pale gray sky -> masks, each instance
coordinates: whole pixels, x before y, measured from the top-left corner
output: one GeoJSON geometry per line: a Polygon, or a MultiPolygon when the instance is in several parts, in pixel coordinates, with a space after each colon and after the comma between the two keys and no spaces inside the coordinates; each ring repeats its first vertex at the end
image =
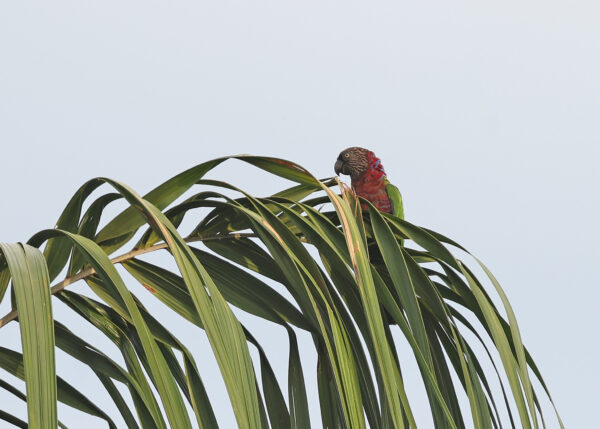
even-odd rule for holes
{"type": "MultiPolygon", "coordinates": [[[[600,7],[596,1],[501,1],[493,2],[221,1],[117,1],[88,2],[60,1],[5,2],[0,3],[0,127],[2,207],[0,241],[25,241],[37,230],[52,226],[75,189],[90,177],[106,176],[123,181],[142,193],[194,164],[219,156],[244,152],[293,159],[321,177],[333,175],[333,162],[342,148],[359,144],[375,151],[404,195],[408,220],[444,233],[463,244],[489,265],[505,289],[515,309],[525,340],[544,376],[568,428],[584,428],[596,421],[599,346],[596,331],[599,291],[597,268],[599,234],[600,88],[600,7]]],[[[215,171],[213,175],[263,195],[279,188],[262,173],[232,162],[215,171]]],[[[284,333],[256,327],[268,353],[275,355],[284,333]]],[[[59,356],[59,373],[76,382],[86,370],[70,369],[71,361],[59,356]]],[[[13,345],[17,332],[15,326],[0,331],[0,343],[13,345]]],[[[60,408],[66,424],[76,427],[83,415],[60,408]]],[[[106,427],[99,421],[87,418],[86,428],[106,427]]],[[[282,357],[276,370],[286,372],[287,356],[282,357]]],[[[229,418],[227,403],[216,411],[229,418]]],[[[207,379],[217,370],[207,361],[207,379]]]]}

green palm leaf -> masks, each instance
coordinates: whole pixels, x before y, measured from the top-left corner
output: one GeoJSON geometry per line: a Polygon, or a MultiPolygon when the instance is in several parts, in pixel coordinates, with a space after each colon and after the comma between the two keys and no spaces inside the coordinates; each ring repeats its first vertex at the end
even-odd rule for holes
{"type": "Polygon", "coordinates": [[[13,290],[16,298],[16,306],[20,316],[20,326],[23,354],[24,376],[26,383],[29,428],[57,427],[57,410],[56,405],[57,397],[56,376],[54,352],[54,334],[53,330],[48,273],[44,258],[39,250],[28,245],[0,243],[0,249],[5,258],[12,277],[13,290]]]}

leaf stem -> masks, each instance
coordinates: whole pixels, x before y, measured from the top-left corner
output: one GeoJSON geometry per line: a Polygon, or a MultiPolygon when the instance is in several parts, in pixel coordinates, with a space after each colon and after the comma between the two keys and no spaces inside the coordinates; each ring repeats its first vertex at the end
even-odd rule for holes
{"type": "MultiPolygon", "coordinates": [[[[111,259],[111,264],[118,264],[140,255],[168,248],[167,243],[161,243],[145,248],[135,249],[111,259]]],[[[53,295],[60,292],[68,286],[78,281],[95,274],[94,268],[88,268],[72,276],[66,278],[62,281],[56,284],[51,287],[51,294],[53,295]]],[[[256,237],[256,235],[251,233],[234,233],[236,234],[223,235],[199,236],[189,236],[183,240],[188,243],[202,241],[206,241],[228,239],[235,239],[256,237]]],[[[17,310],[12,310],[0,319],[0,328],[19,317],[17,310]]]]}

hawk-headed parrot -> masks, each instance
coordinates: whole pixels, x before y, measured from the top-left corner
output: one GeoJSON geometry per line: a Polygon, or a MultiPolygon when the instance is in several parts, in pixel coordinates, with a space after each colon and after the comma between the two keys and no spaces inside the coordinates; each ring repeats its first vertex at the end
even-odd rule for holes
{"type": "MultiPolygon", "coordinates": [[[[351,185],[357,195],[369,201],[378,209],[383,212],[390,213],[404,219],[404,212],[402,198],[401,194],[397,187],[390,183],[387,177],[383,166],[380,159],[371,151],[367,149],[359,147],[351,147],[342,151],[339,155],[335,163],[334,170],[337,175],[342,174],[351,176],[351,185]]],[[[367,208],[363,205],[363,210],[367,208]]]]}

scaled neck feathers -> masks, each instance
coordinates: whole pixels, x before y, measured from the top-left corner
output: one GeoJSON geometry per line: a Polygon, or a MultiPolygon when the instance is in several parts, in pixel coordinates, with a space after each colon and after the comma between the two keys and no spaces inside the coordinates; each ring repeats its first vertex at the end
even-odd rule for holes
{"type": "MultiPolygon", "coordinates": [[[[368,163],[368,168],[362,173],[355,178],[352,178],[352,185],[357,195],[368,200],[378,209],[383,212],[392,212],[393,206],[386,189],[388,183],[383,165],[380,160],[374,153],[369,151],[366,155],[368,163]]],[[[367,210],[366,204],[361,204],[362,210],[367,210]]]]}
{"type": "Polygon", "coordinates": [[[356,177],[351,177],[352,186],[356,188],[357,187],[361,188],[361,185],[368,185],[372,186],[381,184],[386,176],[385,171],[380,159],[371,151],[367,151],[369,152],[366,154],[368,165],[367,169],[362,173],[356,177]]]}

